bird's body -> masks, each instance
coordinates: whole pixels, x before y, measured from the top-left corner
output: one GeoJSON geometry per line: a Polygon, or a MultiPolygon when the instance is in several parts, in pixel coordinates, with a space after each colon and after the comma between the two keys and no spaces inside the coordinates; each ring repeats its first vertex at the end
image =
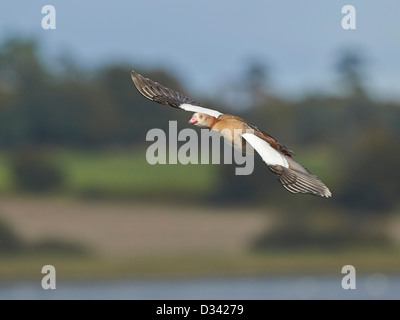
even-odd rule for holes
{"type": "Polygon", "coordinates": [[[254,153],[252,149],[248,150],[249,148],[246,149],[246,142],[240,134],[247,131],[245,130],[250,130],[250,127],[245,123],[243,119],[232,115],[221,115],[218,119],[214,118],[215,119],[212,124],[209,128],[212,130],[217,132],[223,136],[226,142],[233,145],[236,149],[245,153],[254,153]]]}
{"type": "Polygon", "coordinates": [[[235,147],[239,150],[243,151],[247,153],[254,153],[253,150],[246,151],[245,146],[246,141],[239,132],[245,133],[247,131],[252,131],[254,135],[262,139],[267,141],[273,148],[287,156],[292,157],[292,152],[285,147],[281,145],[278,141],[268,134],[260,130],[256,127],[248,123],[241,118],[236,116],[224,114],[219,117],[214,123],[214,125],[209,129],[219,132],[224,137],[227,142],[232,143],[232,139],[235,147]],[[234,132],[233,137],[229,132],[234,132]]]}
{"type": "Polygon", "coordinates": [[[185,96],[161,85],[132,71],[132,79],[139,92],[147,98],[158,103],[181,109],[187,111],[195,112],[189,123],[216,131],[223,136],[225,140],[239,150],[246,153],[254,153],[254,150],[258,153],[273,173],[275,173],[281,184],[289,191],[293,193],[304,193],[316,195],[324,197],[331,197],[331,192],[316,176],[312,174],[304,167],[293,160],[293,152],[289,150],[270,135],[260,130],[239,117],[221,113],[215,110],[209,109],[185,96]],[[252,148],[246,148],[246,142],[252,146],[252,148]]]}

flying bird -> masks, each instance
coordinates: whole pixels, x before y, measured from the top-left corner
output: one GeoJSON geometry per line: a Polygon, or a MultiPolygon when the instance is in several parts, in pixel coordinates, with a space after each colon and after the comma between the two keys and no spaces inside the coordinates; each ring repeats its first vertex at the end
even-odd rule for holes
{"type": "Polygon", "coordinates": [[[329,189],[319,179],[303,166],[293,160],[293,152],[280,143],[270,135],[260,130],[239,117],[222,113],[215,110],[209,109],[180,93],[170,89],[137,73],[132,71],[131,76],[134,83],[139,92],[145,97],[160,104],[166,105],[187,111],[194,112],[189,123],[200,127],[205,127],[218,132],[222,135],[227,142],[232,144],[238,149],[246,153],[253,153],[255,150],[261,157],[271,171],[276,175],[278,180],[286,189],[292,193],[310,194],[328,198],[332,195],[329,189]],[[246,141],[251,145],[254,150],[250,150],[246,149],[246,141]]]}

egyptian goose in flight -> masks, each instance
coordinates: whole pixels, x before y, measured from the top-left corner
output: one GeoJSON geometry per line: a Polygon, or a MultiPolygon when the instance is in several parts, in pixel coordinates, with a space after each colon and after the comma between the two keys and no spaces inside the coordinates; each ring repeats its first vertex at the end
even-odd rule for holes
{"type": "Polygon", "coordinates": [[[294,161],[292,152],[268,134],[262,131],[238,117],[231,115],[223,114],[217,111],[203,107],[202,105],[183,95],[160,84],[142,76],[132,70],[131,76],[134,83],[139,92],[147,98],[158,103],[191,112],[195,112],[188,123],[198,126],[205,127],[220,133],[228,143],[232,143],[238,149],[250,154],[254,150],[245,150],[246,141],[251,145],[276,176],[285,189],[293,193],[311,194],[323,197],[331,197],[331,192],[317,177],[309,172],[305,167],[294,161]]]}

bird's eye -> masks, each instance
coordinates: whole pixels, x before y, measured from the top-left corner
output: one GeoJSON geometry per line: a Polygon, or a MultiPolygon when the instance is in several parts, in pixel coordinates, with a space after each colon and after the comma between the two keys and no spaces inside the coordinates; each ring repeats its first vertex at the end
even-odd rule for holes
{"type": "Polygon", "coordinates": [[[199,119],[202,119],[202,115],[199,115],[199,119]]]}

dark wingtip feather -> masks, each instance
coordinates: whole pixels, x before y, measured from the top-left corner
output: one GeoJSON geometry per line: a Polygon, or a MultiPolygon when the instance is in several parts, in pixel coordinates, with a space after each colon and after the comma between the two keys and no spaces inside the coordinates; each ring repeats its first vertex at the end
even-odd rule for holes
{"type": "Polygon", "coordinates": [[[131,76],[134,83],[139,92],[148,99],[161,104],[170,106],[176,108],[183,104],[190,104],[199,106],[203,106],[199,103],[198,103],[182,94],[178,92],[168,88],[148,78],[146,78],[132,70],[131,72],[131,76]]]}
{"type": "Polygon", "coordinates": [[[332,196],[331,192],[317,177],[311,174],[305,174],[297,172],[291,172],[291,169],[284,168],[283,173],[277,178],[287,190],[293,193],[299,193],[310,194],[328,198],[332,196]],[[287,175],[293,175],[295,179],[287,179],[287,175]]]}
{"type": "Polygon", "coordinates": [[[292,160],[289,163],[289,169],[281,166],[270,166],[271,171],[275,173],[278,179],[285,189],[292,193],[297,193],[310,194],[327,198],[330,198],[332,195],[331,191],[327,188],[323,182],[318,179],[315,175],[311,174],[308,170],[292,160]]]}
{"type": "Polygon", "coordinates": [[[133,69],[131,72],[131,77],[137,87],[136,83],[138,82],[138,78],[141,77],[143,78],[140,74],[136,73],[133,69]]]}

